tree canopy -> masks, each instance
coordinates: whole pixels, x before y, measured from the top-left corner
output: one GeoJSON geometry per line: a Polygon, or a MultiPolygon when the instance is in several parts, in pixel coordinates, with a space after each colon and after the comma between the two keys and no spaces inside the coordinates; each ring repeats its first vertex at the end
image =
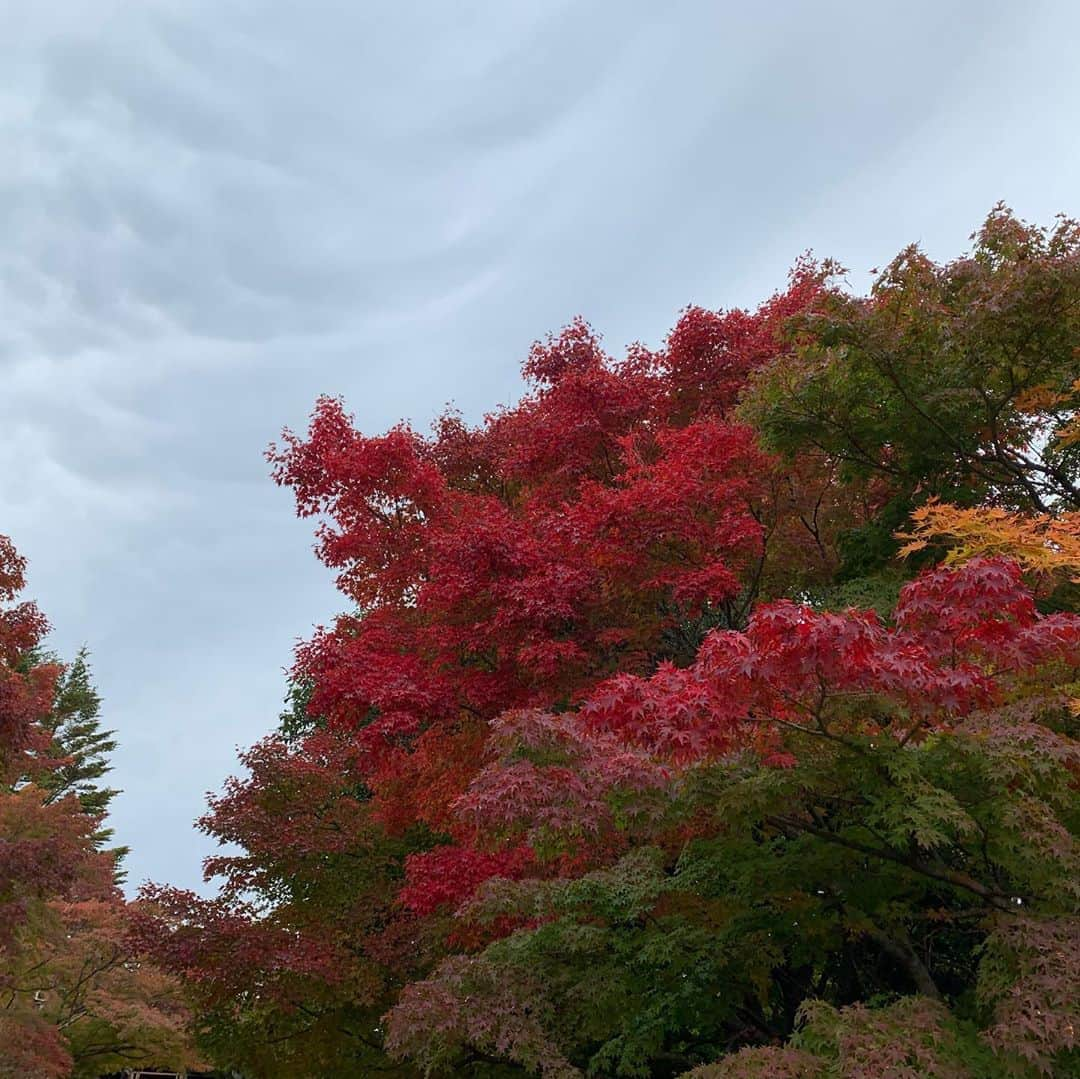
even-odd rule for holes
{"type": "Polygon", "coordinates": [[[116,743],[98,725],[99,698],[91,683],[84,653],[68,668],[56,661],[41,647],[48,623],[33,602],[20,601],[26,563],[7,537],[0,536],[0,1050],[0,1076],[93,1078],[128,1065],[193,1064],[198,1060],[187,1033],[189,1016],[176,981],[147,961],[133,943],[128,909],[117,887],[117,865],[123,849],[105,849],[111,833],[101,823],[114,791],[96,784],[108,769],[107,755],[116,743]]]}
{"type": "Polygon", "coordinates": [[[347,610],[298,648],[283,728],[242,755],[246,772],[213,798],[200,826],[227,847],[206,863],[219,897],[153,887],[137,926],[141,943],[192,987],[200,1043],[219,1064],[255,1075],[832,1076],[1034,1076],[1078,1069],[1080,746],[1077,742],[1080,642],[1075,586],[1080,332],[1080,230],[1071,220],[1034,228],[996,207],[963,258],[939,266],[912,247],[887,266],[865,298],[846,291],[833,264],[800,261],[786,286],[754,312],[685,309],[660,349],[636,345],[614,358],[583,320],[534,345],[524,364],[525,396],[472,425],[448,411],[425,436],[405,423],[374,437],[357,430],[339,399],[319,399],[306,434],[287,433],[268,453],[274,476],[317,523],[317,554],[336,574],[347,610]]]}

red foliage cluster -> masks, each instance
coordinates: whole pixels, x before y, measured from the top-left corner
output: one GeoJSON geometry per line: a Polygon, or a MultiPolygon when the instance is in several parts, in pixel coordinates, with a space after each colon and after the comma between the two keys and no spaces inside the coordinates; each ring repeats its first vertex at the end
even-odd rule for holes
{"type": "Polygon", "coordinates": [[[55,664],[35,663],[24,669],[23,659],[34,650],[48,629],[48,622],[32,602],[14,602],[25,583],[25,562],[7,537],[0,535],[0,603],[5,605],[0,611],[0,781],[10,782],[28,771],[28,755],[46,750],[50,739],[37,721],[51,708],[53,690],[60,670],[55,664]]]}
{"type": "Polygon", "coordinates": [[[270,451],[277,481],[294,489],[300,514],[322,516],[318,551],[358,609],[299,649],[296,676],[314,685],[309,711],[335,729],[353,731],[377,818],[400,833],[418,821],[470,845],[473,840],[451,809],[489,757],[488,724],[507,711],[570,706],[617,672],[650,672],[669,649],[664,637],[674,625],[732,602],[763,552],[762,507],[771,467],[748,429],[732,422],[727,414],[748,372],[777,352],[784,318],[814,302],[821,278],[805,266],[787,291],[753,314],[686,310],[660,353],[634,347],[622,362],[605,355],[594,333],[581,321],[534,347],[523,369],[535,388],[516,406],[491,415],[475,430],[448,414],[428,439],[403,426],[377,438],[358,434],[336,400],[319,401],[306,439],[287,433],[283,445],[270,451]]]}
{"type": "Polygon", "coordinates": [[[995,968],[981,986],[983,999],[995,1005],[995,1022],[988,1032],[989,1042],[999,1049],[1012,1050],[1047,1074],[1052,1073],[1054,1053],[1080,1047],[1080,998],[1075,991],[1080,979],[1080,939],[1075,918],[1040,919],[1019,917],[998,920],[988,945],[995,968]]]}
{"type": "Polygon", "coordinates": [[[1072,615],[1038,616],[1015,563],[976,558],[961,569],[927,572],[902,589],[894,626],[884,626],[873,612],[824,613],[784,600],[757,608],[745,632],[715,630],[706,637],[692,666],[680,669],[666,662],[650,677],[622,673],[597,686],[575,714],[509,713],[492,724],[492,745],[501,755],[479,774],[455,808],[479,831],[511,828],[517,820],[548,829],[600,831],[608,816],[608,796],[614,789],[640,800],[643,792],[662,790],[684,765],[751,747],[771,766],[786,767],[796,762],[781,742],[786,729],[828,734],[827,722],[856,699],[881,698],[901,708],[866,709],[861,720],[864,734],[883,733],[904,740],[954,724],[977,709],[1002,701],[1001,675],[1021,666],[1033,670],[1051,663],[1080,664],[1080,622],[1072,615]]]}
{"type": "Polygon", "coordinates": [[[345,969],[335,938],[313,934],[297,934],[259,917],[257,909],[230,899],[206,900],[189,891],[149,886],[142,890],[142,907],[132,913],[132,937],[139,946],[152,949],[157,962],[171,971],[182,972],[185,980],[212,988],[212,1003],[231,1007],[250,988],[252,971],[259,971],[259,991],[269,998],[288,1003],[293,999],[290,991],[296,978],[315,978],[328,985],[341,980],[345,969]],[[154,909],[159,902],[168,909],[173,929],[163,933],[154,909]]]}
{"type": "Polygon", "coordinates": [[[518,833],[518,824],[527,823],[527,836],[535,842],[550,833],[572,834],[587,839],[592,860],[602,860],[620,845],[609,797],[614,789],[621,791],[621,816],[652,818],[658,809],[656,793],[666,786],[671,774],[664,764],[613,736],[588,731],[575,713],[552,714],[536,710],[519,710],[505,713],[492,722],[489,750],[496,758],[478,773],[466,793],[453,804],[456,813],[482,841],[518,833]]]}
{"type": "Polygon", "coordinates": [[[481,883],[495,877],[515,879],[528,870],[533,860],[533,852],[526,846],[516,846],[493,854],[455,846],[439,846],[430,851],[408,855],[405,864],[407,883],[400,895],[401,901],[417,915],[427,915],[442,906],[455,907],[472,895],[481,883]]]}

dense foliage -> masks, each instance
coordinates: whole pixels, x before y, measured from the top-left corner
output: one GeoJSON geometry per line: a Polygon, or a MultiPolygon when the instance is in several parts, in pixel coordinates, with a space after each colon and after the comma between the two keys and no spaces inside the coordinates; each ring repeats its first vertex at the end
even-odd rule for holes
{"type": "Polygon", "coordinates": [[[46,1078],[58,1076],[94,1077],[125,1066],[195,1063],[186,1032],[189,1018],[174,980],[145,961],[131,943],[128,910],[115,884],[121,849],[105,849],[110,835],[101,820],[114,791],[96,784],[108,769],[107,754],[114,747],[109,733],[100,729],[98,700],[83,653],[68,669],[48,659],[40,645],[48,624],[33,603],[17,601],[24,584],[25,563],[6,537],[0,537],[0,1076],[46,1078]]]}
{"type": "Polygon", "coordinates": [[[524,366],[529,392],[474,427],[448,412],[425,437],[404,424],[374,438],[357,431],[338,400],[319,400],[306,437],[290,433],[269,452],[276,480],[294,490],[300,514],[318,518],[318,556],[335,571],[349,610],[299,648],[283,729],[243,755],[247,772],[212,800],[201,828],[229,847],[206,866],[223,887],[216,899],[156,888],[138,930],[161,964],[193,986],[200,1042],[219,1064],[256,1076],[377,1074],[601,1076],[1030,1076],[1078,1069],[1080,926],[1077,562],[1080,232],[1072,222],[1034,229],[996,208],[964,259],[938,266],[911,248],[860,298],[839,288],[835,266],[800,263],[786,288],[754,312],[686,309],[660,350],[635,346],[613,359],[583,321],[534,346],[524,366]]]}

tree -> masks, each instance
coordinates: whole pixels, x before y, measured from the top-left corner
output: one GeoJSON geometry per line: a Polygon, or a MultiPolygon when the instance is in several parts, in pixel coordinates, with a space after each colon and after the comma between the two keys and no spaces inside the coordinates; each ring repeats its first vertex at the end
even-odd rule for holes
{"type": "Polygon", "coordinates": [[[35,903],[52,896],[67,894],[87,874],[92,882],[98,878],[105,861],[94,856],[92,837],[94,820],[81,814],[72,814],[70,803],[52,803],[33,779],[51,771],[49,733],[41,721],[48,714],[60,669],[57,665],[37,660],[37,648],[48,624],[33,602],[15,602],[24,585],[25,560],[18,555],[8,537],[0,537],[0,670],[0,813],[4,817],[3,844],[0,848],[0,950],[13,948],[17,931],[35,903]]]}
{"type": "Polygon", "coordinates": [[[1007,509],[1042,512],[1080,507],[1080,447],[1075,438],[1078,397],[1076,348],[1080,327],[1080,224],[1062,217],[1052,230],[1028,226],[998,205],[977,234],[971,255],[938,266],[915,247],[906,248],[878,277],[868,298],[829,289],[813,312],[792,329],[793,350],[779,363],[763,368],[744,413],[762,431],[767,445],[792,456],[811,454],[841,469],[845,481],[863,486],[882,509],[880,520],[847,536],[845,555],[850,576],[873,570],[896,552],[892,535],[910,510],[932,496],[964,505],[987,501],[1007,509]]]}
{"type": "Polygon", "coordinates": [[[187,1015],[176,983],[142,960],[128,940],[128,912],[114,881],[116,853],[102,849],[101,817],[111,794],[88,785],[104,772],[109,739],[96,730],[96,695],[91,691],[84,663],[65,673],[40,647],[48,624],[33,603],[16,601],[24,585],[25,563],[6,537],[0,537],[0,1038],[0,1075],[96,1077],[115,1065],[195,1062],[184,1032],[187,1015]]]}
{"type": "MultiPolygon", "coordinates": [[[[116,748],[115,731],[102,729],[100,715],[101,699],[92,682],[87,649],[80,650],[73,662],[64,669],[57,681],[53,709],[43,722],[52,735],[53,743],[50,752],[60,762],[41,779],[50,802],[71,794],[76,795],[84,812],[99,819],[106,816],[112,800],[120,792],[97,782],[113,768],[108,757],[116,748]]],[[[120,847],[110,849],[117,865],[118,882],[124,878],[120,865],[129,848],[120,847]]],[[[100,828],[94,836],[100,848],[110,842],[114,832],[109,828],[100,828]]]]}
{"type": "Polygon", "coordinates": [[[728,418],[745,373],[777,351],[783,321],[816,297],[820,280],[808,267],[755,315],[687,310],[661,353],[632,349],[623,361],[612,360],[581,321],[534,347],[524,368],[533,392],[474,429],[447,413],[428,439],[401,425],[380,438],[358,434],[338,401],[319,401],[306,439],[289,433],[271,455],[277,480],[294,488],[300,513],[325,515],[319,547],[353,610],[300,648],[292,684],[306,714],[283,719],[285,740],[270,739],[245,756],[251,778],[230,785],[201,824],[208,833],[245,851],[236,858],[212,859],[206,869],[223,877],[223,896],[210,903],[167,889],[150,893],[160,916],[145,928],[154,953],[203,992],[204,1043],[229,1065],[288,1075],[317,1057],[321,1070],[393,1067],[382,1052],[382,1015],[403,985],[419,977],[445,953],[451,921],[425,907],[417,881],[438,862],[442,874],[471,879],[525,865],[522,854],[486,859],[450,808],[485,762],[488,725],[506,709],[574,700],[617,670],[647,672],[664,656],[689,662],[707,626],[742,620],[764,575],[772,476],[749,431],[728,418]],[[278,941],[273,979],[264,973],[267,934],[278,941]],[[233,978],[259,990],[238,996],[233,978]],[[225,970],[206,956],[229,956],[225,970]]]}
{"type": "Polygon", "coordinates": [[[222,879],[222,894],[213,901],[170,888],[147,889],[135,935],[161,966],[183,977],[198,1005],[196,1032],[202,1045],[219,1066],[261,1076],[389,1074],[415,1076],[412,1066],[390,1064],[381,1047],[381,1020],[401,980],[424,970],[427,931],[395,903],[401,880],[401,864],[412,837],[391,838],[372,820],[352,741],[325,732],[293,747],[280,738],[269,738],[242,755],[249,777],[230,780],[221,796],[214,798],[201,827],[236,851],[209,860],[206,871],[222,879]]]}
{"type": "Polygon", "coordinates": [[[67,1061],[66,1068],[51,1074],[91,1079],[130,1067],[197,1066],[200,1060],[191,1048],[188,1027],[192,1017],[175,980],[150,963],[131,943],[128,909],[118,896],[104,891],[88,898],[82,893],[75,899],[53,901],[35,916],[12,963],[10,978],[5,987],[6,1014],[16,1022],[14,1042],[36,1027],[51,1030],[67,1061]]]}
{"type": "Polygon", "coordinates": [[[200,827],[229,848],[205,867],[223,886],[216,899],[153,888],[139,934],[161,964],[196,987],[201,1041],[220,1063],[266,1075],[575,1075],[778,1074],[1037,1074],[1076,1065],[1075,956],[1079,753],[1075,712],[1080,622],[1059,591],[1054,601],[1006,543],[942,565],[940,535],[899,564],[895,531],[934,496],[1062,521],[1075,491],[1076,227],[1035,231],[996,210],[969,258],[940,268],[908,250],[864,300],[841,292],[830,264],[799,263],[786,289],[752,313],[685,310],[662,348],[609,357],[584,321],[534,346],[525,364],[526,396],[472,427],[448,412],[425,437],[404,424],[374,438],[357,431],[339,400],[320,399],[305,437],[289,432],[269,453],[276,481],[294,490],[299,514],[318,518],[318,556],[336,572],[348,611],[299,647],[281,732],[243,755],[247,773],[214,799],[200,827]]]}
{"type": "MultiPolygon", "coordinates": [[[[574,715],[506,715],[496,727],[499,752],[456,805],[495,844],[528,843],[542,862],[525,880],[494,879],[451,901],[458,921],[497,927],[499,938],[478,953],[447,958],[430,979],[407,987],[389,1019],[390,1046],[438,1072],[466,1067],[472,1052],[501,1055],[544,1074],[670,1075],[739,1044],[775,1044],[815,1017],[876,1028],[880,1068],[922,1054],[924,1074],[947,1074],[925,1062],[938,1053],[958,1075],[1063,1074],[1075,1063],[1080,1014],[1070,986],[1080,963],[1080,805],[1076,796],[1080,750],[1066,692],[1080,662],[1080,617],[1065,614],[1039,615],[1014,563],[974,559],[961,569],[930,571],[904,588],[891,626],[867,612],[822,613],[784,601],[758,608],[745,632],[711,632],[690,669],[663,667],[648,679],[623,674],[598,688],[574,715]],[[584,845],[595,868],[553,876],[543,868],[584,845]],[[935,1003],[897,1005],[891,1016],[866,1011],[865,1002],[912,994],[935,1003]],[[907,1048],[888,1036],[895,1016],[905,1016],[907,1048]],[[975,1046],[982,1071],[965,1070],[975,1046]]],[[[750,1061],[803,1060],[771,1051],[721,1064],[714,1074],[752,1074],[750,1061]]],[[[812,1044],[810,1025],[794,1040],[796,1048],[812,1044]]],[[[842,1055],[853,1052],[846,1034],[838,1043],[842,1055]]]]}

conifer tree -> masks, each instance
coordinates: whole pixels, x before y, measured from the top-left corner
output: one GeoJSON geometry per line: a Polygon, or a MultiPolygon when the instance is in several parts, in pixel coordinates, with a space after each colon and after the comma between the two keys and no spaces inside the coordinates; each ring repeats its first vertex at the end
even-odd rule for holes
{"type": "MultiPolygon", "coordinates": [[[[104,818],[118,790],[100,782],[112,769],[110,756],[117,746],[113,730],[103,729],[100,715],[101,699],[93,683],[87,648],[83,647],[57,681],[52,711],[44,722],[53,737],[52,754],[62,762],[47,775],[42,785],[48,791],[47,804],[73,793],[77,797],[84,812],[92,816],[104,818]]],[[[99,849],[105,849],[113,837],[114,829],[103,827],[96,831],[94,837],[99,849]]],[[[119,865],[128,851],[128,847],[114,847],[109,850],[115,857],[120,879],[119,865]]]]}

